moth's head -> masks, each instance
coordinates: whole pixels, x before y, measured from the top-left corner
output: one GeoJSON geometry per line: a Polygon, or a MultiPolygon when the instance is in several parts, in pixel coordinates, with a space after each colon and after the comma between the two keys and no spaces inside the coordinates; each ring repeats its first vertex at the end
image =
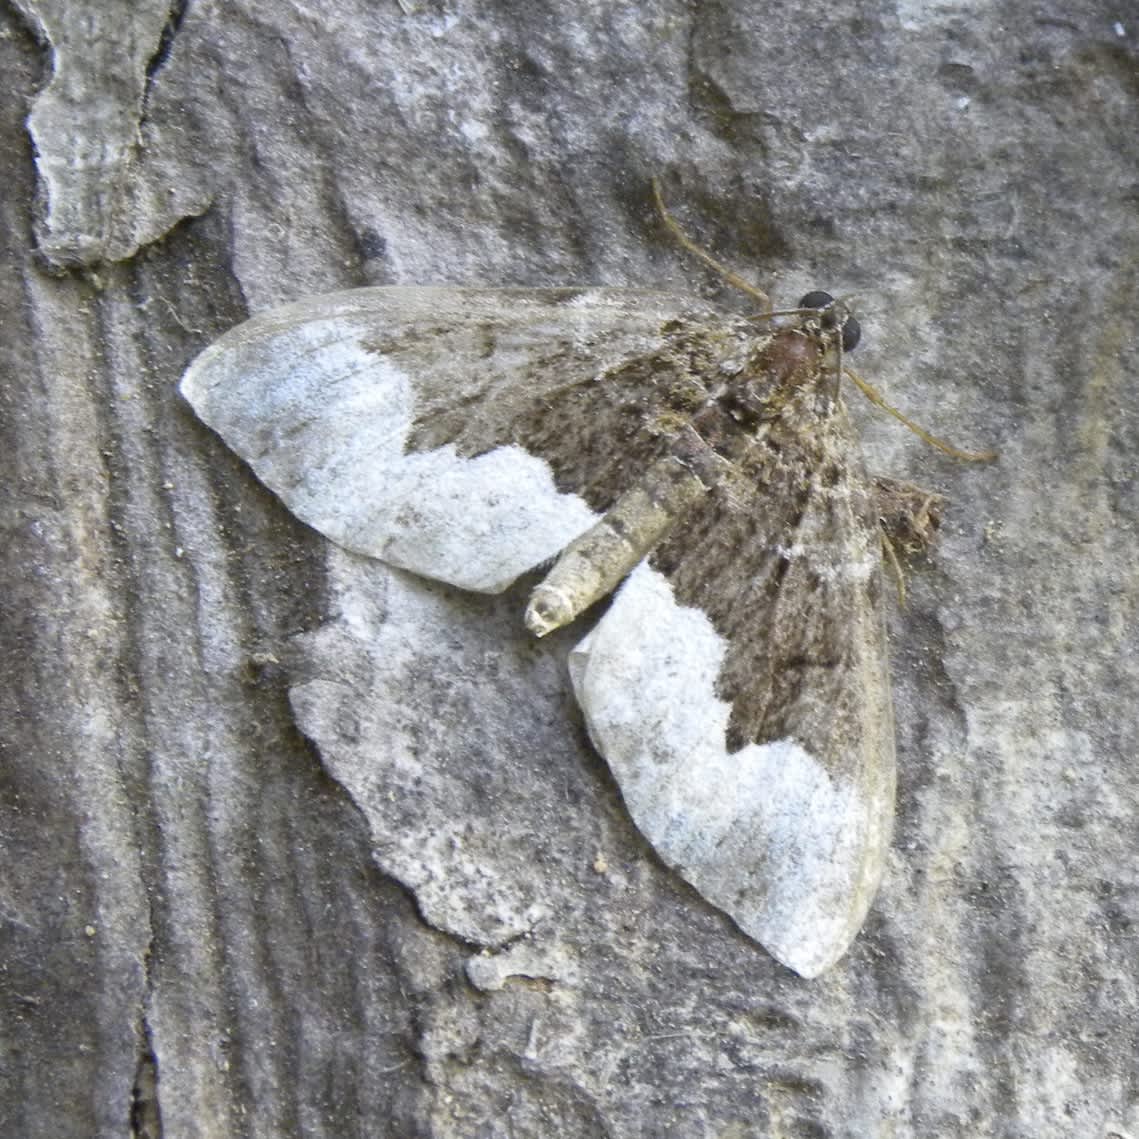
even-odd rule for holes
{"type": "Polygon", "coordinates": [[[825,333],[841,330],[842,352],[848,353],[854,350],[861,338],[861,329],[859,323],[852,313],[846,299],[834,299],[828,292],[817,290],[808,293],[800,299],[797,309],[810,320],[817,322],[817,327],[825,333]]]}

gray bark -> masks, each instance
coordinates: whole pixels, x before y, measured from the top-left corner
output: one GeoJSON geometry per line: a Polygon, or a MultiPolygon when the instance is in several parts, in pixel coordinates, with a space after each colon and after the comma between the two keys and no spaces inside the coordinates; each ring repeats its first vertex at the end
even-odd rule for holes
{"type": "Polygon", "coordinates": [[[22,0],[0,13],[5,183],[0,198],[4,496],[0,845],[0,1134],[17,1136],[1098,1136],[1139,1134],[1139,836],[1136,500],[1139,418],[1128,372],[1137,348],[1137,25],[1100,3],[793,7],[758,2],[475,5],[461,0],[151,5],[22,0]],[[940,542],[891,620],[900,786],[895,837],[882,892],[848,958],[810,983],[781,968],[653,857],[583,733],[564,672],[572,634],[534,646],[520,624],[526,589],[483,600],[351,559],[295,521],[179,400],[176,382],[197,351],[250,312],[325,289],[392,283],[648,285],[738,298],[673,245],[650,209],[654,174],[694,236],[786,303],[814,287],[856,296],[865,336],[855,366],[926,427],[963,445],[999,448],[996,466],[955,463],[868,408],[860,414],[871,469],[939,488],[950,501],[940,542]]]}

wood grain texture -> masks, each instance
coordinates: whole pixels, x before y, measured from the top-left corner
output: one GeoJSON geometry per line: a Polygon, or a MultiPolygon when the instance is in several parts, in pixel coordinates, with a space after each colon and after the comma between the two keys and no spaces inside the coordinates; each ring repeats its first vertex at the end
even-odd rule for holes
{"type": "MultiPolygon", "coordinates": [[[[91,275],[52,276],[34,243],[44,177],[24,124],[51,66],[32,21],[1,12],[0,67],[15,94],[1,108],[0,293],[3,388],[3,732],[0,1133],[37,1136],[206,1135],[574,1136],[705,1135],[1083,1136],[1139,1133],[1135,1080],[1139,695],[1134,467],[1139,431],[1129,375],[1136,355],[1134,30],[1097,5],[813,13],[741,0],[716,6],[630,5],[587,9],[339,3],[321,8],[189,5],[151,65],[131,180],[133,236],[91,275]],[[290,518],[177,400],[176,381],[198,350],[249,313],[305,294],[382,283],[619,284],[689,292],[718,286],[680,256],[652,217],[648,185],[655,173],[689,229],[734,266],[791,298],[817,285],[857,296],[865,330],[859,368],[939,435],[1002,450],[998,468],[963,469],[873,416],[862,423],[871,468],[939,488],[948,496],[936,557],[909,580],[909,607],[892,618],[900,777],[898,837],[875,913],[847,962],[820,984],[793,979],[650,857],[573,717],[561,638],[538,650],[512,634],[524,596],[479,600],[364,573],[290,518]]],[[[74,104],[111,96],[120,75],[93,72],[74,104]]],[[[85,4],[55,6],[81,39],[85,4]]],[[[99,134],[78,114],[53,131],[99,134]]],[[[76,153],[62,137],[35,143],[46,154],[76,153]]]]}

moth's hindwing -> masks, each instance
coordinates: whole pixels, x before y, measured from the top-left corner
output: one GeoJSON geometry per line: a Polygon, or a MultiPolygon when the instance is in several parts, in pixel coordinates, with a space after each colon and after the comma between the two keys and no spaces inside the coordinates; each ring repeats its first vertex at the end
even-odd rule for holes
{"type": "Polygon", "coordinates": [[[811,977],[837,960],[859,929],[879,881],[893,813],[893,727],[882,626],[876,517],[838,398],[825,392],[799,394],[774,420],[757,422],[746,400],[710,423],[708,408],[733,383],[757,338],[756,325],[709,312],[685,297],[637,290],[374,288],[314,298],[258,316],[228,333],[191,364],[181,388],[195,409],[303,521],[350,549],[464,588],[495,593],[590,529],[625,492],[678,453],[702,482],[695,504],[632,574],[571,659],[571,674],[592,738],[611,765],[637,826],[667,862],[790,968],[811,977]]]}

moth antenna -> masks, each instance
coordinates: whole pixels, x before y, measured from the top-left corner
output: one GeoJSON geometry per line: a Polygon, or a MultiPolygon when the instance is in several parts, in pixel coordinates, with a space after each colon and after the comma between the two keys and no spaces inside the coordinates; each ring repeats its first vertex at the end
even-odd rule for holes
{"type": "MultiPolygon", "coordinates": [[[[811,307],[798,307],[787,309],[766,311],[761,313],[753,314],[744,318],[751,320],[766,320],[777,317],[788,316],[798,316],[806,314],[817,314],[818,310],[811,307]]],[[[759,290],[751,290],[756,293],[759,290]]]]}
{"type": "Polygon", "coordinates": [[[887,402],[877,390],[850,369],[844,367],[843,372],[869,401],[887,412],[928,444],[958,459],[969,462],[987,462],[995,460],[999,455],[996,451],[971,452],[962,450],[932,435],[887,402]]]}
{"type": "Polygon", "coordinates": [[[651,182],[655,204],[662,221],[679,244],[710,267],[728,283],[758,301],[763,311],[761,316],[783,315],[773,313],[771,301],[766,293],[731,270],[689,237],[665,206],[658,179],[654,177],[651,182]]]}

